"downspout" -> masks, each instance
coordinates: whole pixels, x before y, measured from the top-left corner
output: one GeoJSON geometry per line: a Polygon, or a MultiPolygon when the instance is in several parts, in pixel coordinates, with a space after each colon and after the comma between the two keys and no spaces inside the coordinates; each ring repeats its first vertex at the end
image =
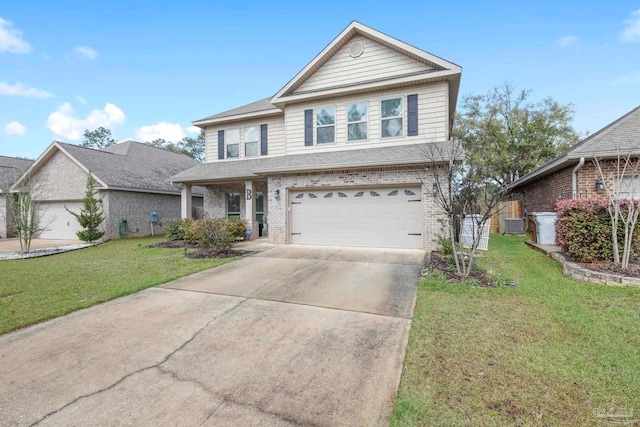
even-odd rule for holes
{"type": "Polygon", "coordinates": [[[578,164],[577,165],[573,170],[572,175],[572,199],[577,199],[578,190],[577,187],[577,174],[579,170],[583,167],[585,161],[585,157],[581,157],[578,164]]]}

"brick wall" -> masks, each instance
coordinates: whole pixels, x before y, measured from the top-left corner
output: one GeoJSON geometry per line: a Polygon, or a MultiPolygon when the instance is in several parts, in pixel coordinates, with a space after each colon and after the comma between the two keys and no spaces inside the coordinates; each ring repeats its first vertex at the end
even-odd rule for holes
{"type": "Polygon", "coordinates": [[[87,173],[63,153],[59,151],[50,158],[32,179],[31,183],[33,186],[33,196],[34,200],[43,201],[65,201],[82,200],[86,189],[87,173]]]}
{"type": "MultiPolygon", "coordinates": [[[[246,215],[245,182],[240,182],[210,185],[205,187],[204,200],[204,207],[205,217],[212,218],[224,217],[227,215],[226,194],[234,192],[240,193],[240,217],[244,219],[246,215]]],[[[254,194],[260,192],[266,194],[267,183],[264,181],[253,181],[253,190],[254,194]]],[[[266,196],[264,199],[264,209],[268,212],[268,204],[266,196]]]]}
{"type": "MultiPolygon", "coordinates": [[[[556,200],[572,198],[572,172],[576,165],[574,164],[525,186],[512,194],[512,198],[520,198],[523,203],[523,210],[528,213],[535,212],[554,212],[556,200]]],[[[582,168],[577,173],[577,198],[606,198],[606,192],[595,190],[595,181],[600,178],[599,171],[592,161],[586,160],[582,168]]],[[[612,182],[615,175],[616,161],[602,161],[601,165],[606,181],[612,182]]]]}
{"type": "Polygon", "coordinates": [[[405,184],[419,184],[422,188],[422,194],[424,218],[423,234],[424,242],[424,249],[429,251],[435,249],[437,245],[434,241],[442,229],[438,220],[444,215],[432,196],[432,185],[434,181],[432,170],[424,167],[397,167],[395,168],[378,168],[355,170],[337,170],[333,171],[275,175],[268,177],[268,210],[269,242],[279,244],[287,243],[288,202],[287,195],[289,190],[299,188],[316,188],[324,187],[345,188],[359,186],[373,187],[382,185],[405,184]],[[276,190],[280,191],[281,197],[276,201],[274,194],[276,190]]]}
{"type": "Polygon", "coordinates": [[[9,225],[11,221],[9,217],[9,209],[5,195],[0,194],[0,238],[5,238],[10,237],[11,231],[9,228],[9,225]]]}
{"type": "MultiPolygon", "coordinates": [[[[100,193],[103,203],[103,210],[107,213],[104,225],[106,231],[105,238],[110,239],[119,237],[119,224],[121,219],[126,219],[129,226],[130,236],[142,236],[151,234],[151,225],[149,219],[149,211],[157,211],[159,224],[154,225],[154,234],[163,234],[162,221],[173,218],[180,218],[181,212],[180,195],[172,195],[121,191],[112,191],[114,190],[100,193]]],[[[194,204],[201,204],[198,198],[194,198],[194,204]]]]}

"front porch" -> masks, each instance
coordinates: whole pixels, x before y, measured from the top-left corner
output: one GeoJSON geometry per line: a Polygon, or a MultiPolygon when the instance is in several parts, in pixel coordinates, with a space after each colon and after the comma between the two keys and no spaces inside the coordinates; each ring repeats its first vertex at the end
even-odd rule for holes
{"type": "MultiPolygon", "coordinates": [[[[268,236],[267,216],[268,208],[268,202],[267,179],[263,180],[252,180],[197,183],[204,191],[204,217],[216,218],[221,217],[236,217],[244,219],[247,225],[247,229],[252,231],[250,239],[268,236]]],[[[181,218],[192,218],[191,194],[192,190],[192,184],[183,183],[181,195],[181,218]]]]}

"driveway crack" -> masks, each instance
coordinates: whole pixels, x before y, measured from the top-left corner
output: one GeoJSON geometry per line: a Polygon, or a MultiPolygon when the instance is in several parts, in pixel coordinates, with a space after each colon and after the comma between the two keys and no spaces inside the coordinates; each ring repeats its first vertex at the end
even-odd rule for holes
{"type": "MultiPolygon", "coordinates": [[[[248,300],[245,298],[237,304],[210,320],[203,326],[196,331],[193,335],[174,350],[166,355],[161,361],[152,365],[138,369],[138,370],[128,373],[112,384],[96,391],[79,396],[61,407],[46,414],[34,422],[30,424],[30,427],[35,426],[39,424],[46,419],[53,416],[79,401],[86,398],[92,397],[110,390],[114,388],[129,378],[145,371],[157,368],[161,372],[160,366],[170,360],[174,355],[180,351],[190,343],[207,328],[214,322],[223,316],[238,308],[248,300]]],[[[205,390],[211,393],[207,388],[200,384],[205,390]]],[[[167,369],[165,372],[171,374],[167,369]]],[[[177,380],[177,376],[173,375],[177,380]]]]}

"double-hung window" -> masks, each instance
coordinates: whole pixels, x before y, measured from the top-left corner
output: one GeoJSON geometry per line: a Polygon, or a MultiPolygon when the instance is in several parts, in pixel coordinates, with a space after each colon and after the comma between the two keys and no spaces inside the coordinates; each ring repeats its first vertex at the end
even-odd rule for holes
{"type": "Polygon", "coordinates": [[[316,128],[317,142],[318,144],[327,143],[335,143],[335,107],[329,107],[327,108],[320,108],[316,113],[316,128]]]}
{"type": "Polygon", "coordinates": [[[226,148],[226,158],[238,158],[239,156],[240,133],[240,129],[231,129],[226,131],[226,136],[225,140],[226,148]]]}
{"type": "Polygon", "coordinates": [[[368,129],[367,125],[368,115],[368,103],[354,103],[347,106],[348,136],[348,141],[366,140],[368,136],[368,129]]]}
{"type": "Polygon", "coordinates": [[[260,153],[259,141],[260,139],[260,128],[257,126],[253,126],[249,127],[245,127],[243,130],[244,136],[244,156],[249,157],[258,156],[260,153]]]}
{"type": "Polygon", "coordinates": [[[384,100],[381,101],[381,138],[403,136],[403,97],[384,100]]]}
{"type": "Polygon", "coordinates": [[[227,217],[240,217],[240,193],[235,192],[231,193],[227,193],[227,217]]]}

